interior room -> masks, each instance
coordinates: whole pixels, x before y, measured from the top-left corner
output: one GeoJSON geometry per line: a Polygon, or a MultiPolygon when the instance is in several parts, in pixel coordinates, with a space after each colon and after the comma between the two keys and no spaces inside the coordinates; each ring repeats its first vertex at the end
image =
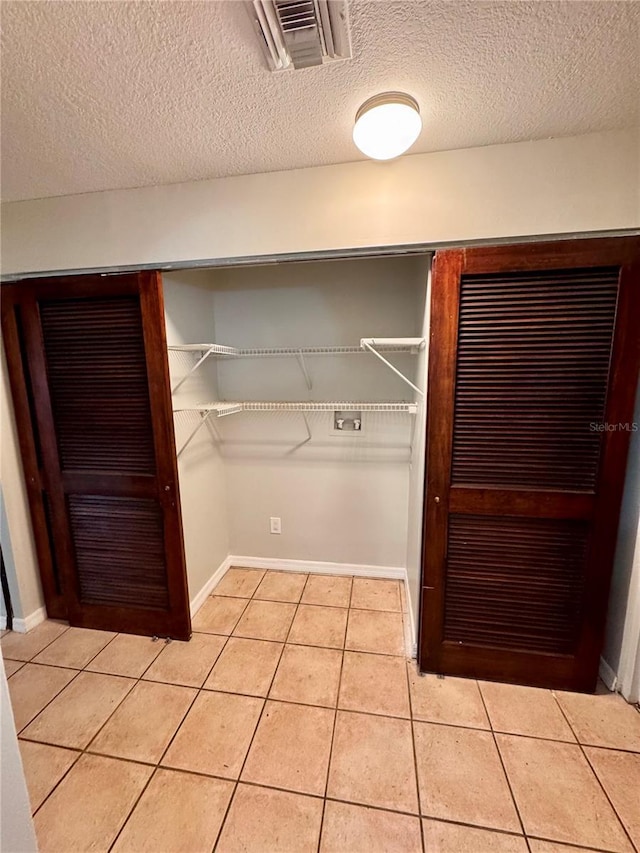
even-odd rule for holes
{"type": "Polygon", "coordinates": [[[282,0],[94,3],[6,0],[2,9],[2,364],[0,390],[1,699],[0,850],[4,853],[107,851],[291,853],[629,853],[640,850],[640,171],[640,5],[626,2],[282,0]]]}

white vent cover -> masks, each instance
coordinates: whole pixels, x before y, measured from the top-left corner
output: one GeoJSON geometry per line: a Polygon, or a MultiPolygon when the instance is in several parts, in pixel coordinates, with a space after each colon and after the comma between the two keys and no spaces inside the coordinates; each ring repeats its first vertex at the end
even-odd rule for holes
{"type": "Polygon", "coordinates": [[[351,46],[348,25],[347,0],[253,0],[248,5],[271,70],[299,69],[319,65],[333,61],[351,58],[351,46]]]}

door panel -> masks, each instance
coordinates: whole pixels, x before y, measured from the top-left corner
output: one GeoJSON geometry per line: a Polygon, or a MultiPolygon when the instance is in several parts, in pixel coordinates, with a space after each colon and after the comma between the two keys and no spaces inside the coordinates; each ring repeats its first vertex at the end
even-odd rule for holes
{"type": "MultiPolygon", "coordinates": [[[[36,466],[47,508],[49,562],[41,566],[44,578],[50,565],[57,567],[58,595],[54,605],[59,613],[61,599],[72,625],[189,638],[190,626],[166,353],[160,277],[152,272],[117,276],[92,276],[24,282],[7,288],[3,308],[3,325],[11,335],[19,307],[24,341],[21,363],[11,372],[15,398],[23,396],[19,366],[33,387],[32,415],[39,452],[24,458],[28,479],[36,466]]],[[[31,502],[34,516],[44,512],[35,494],[31,502]]],[[[19,361],[8,340],[9,362],[19,361]]]]}
{"type": "Polygon", "coordinates": [[[433,275],[429,387],[423,585],[421,618],[420,663],[423,670],[586,690],[595,687],[638,373],[639,351],[637,317],[640,310],[637,239],[577,241],[436,253],[433,275]],[[602,429],[605,424],[629,423],[629,428],[602,429]]]}

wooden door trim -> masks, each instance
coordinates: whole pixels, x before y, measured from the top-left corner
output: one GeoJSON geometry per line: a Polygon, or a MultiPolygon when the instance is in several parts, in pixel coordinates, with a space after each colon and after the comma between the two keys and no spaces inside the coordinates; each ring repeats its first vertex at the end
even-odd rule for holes
{"type": "MultiPolygon", "coordinates": [[[[554,689],[566,689],[568,682],[574,683],[574,656],[549,655],[515,650],[507,652],[488,647],[484,649],[477,646],[474,650],[475,666],[469,660],[466,650],[451,642],[444,642],[442,646],[441,661],[442,671],[454,673],[463,671],[467,677],[513,683],[522,683],[521,669],[526,667],[527,683],[531,686],[536,686],[554,689]]],[[[580,689],[577,683],[575,689],[580,689]]]]}
{"type": "Polygon", "coordinates": [[[541,517],[552,518],[576,518],[588,520],[593,516],[595,503],[594,496],[588,493],[580,494],[570,494],[560,491],[539,490],[533,498],[531,489],[526,490],[515,488],[476,486],[449,486],[449,513],[469,513],[490,515],[507,514],[514,516],[525,516],[529,514],[534,503],[538,509],[542,503],[541,517]]]}
{"type": "MultiPolygon", "coordinates": [[[[602,565],[613,565],[617,543],[617,535],[624,488],[631,432],[623,430],[604,431],[599,474],[595,494],[593,526],[587,560],[585,583],[590,593],[585,600],[586,615],[581,643],[585,658],[592,661],[591,671],[585,669],[581,677],[586,684],[595,681],[600,654],[604,641],[607,611],[601,602],[609,600],[612,572],[605,573],[600,570],[602,565]]],[[[606,422],[615,425],[632,422],[640,370],[640,332],[638,326],[640,315],[640,240],[637,240],[635,256],[621,266],[618,301],[605,413],[606,422]]]]}
{"type": "Polygon", "coordinates": [[[71,568],[73,564],[73,547],[66,509],[66,503],[48,380],[48,373],[42,332],[39,320],[37,304],[33,294],[22,303],[25,316],[31,318],[25,326],[25,340],[28,356],[28,365],[40,440],[40,445],[43,463],[44,489],[49,496],[53,534],[52,548],[60,571],[65,595],[68,619],[75,620],[78,614],[79,584],[71,568]]]}
{"type": "Polygon", "coordinates": [[[117,279],[119,292],[123,295],[137,295],[139,291],[138,281],[140,277],[154,275],[154,273],[135,273],[128,273],[104,275],[96,274],[91,275],[63,276],[49,279],[33,278],[24,279],[17,285],[12,285],[18,288],[29,289],[36,300],[45,299],[52,294],[52,288],[63,288],[67,298],[86,298],[111,295],[113,291],[113,282],[117,279]]]}
{"type": "Polygon", "coordinates": [[[464,254],[462,250],[453,250],[434,257],[431,281],[437,281],[438,285],[432,289],[432,303],[429,354],[429,378],[427,398],[427,425],[430,413],[437,408],[450,414],[447,419],[439,419],[442,431],[438,436],[427,429],[426,466],[426,484],[423,517],[423,553],[429,548],[430,558],[423,561],[423,572],[418,641],[422,656],[429,647],[429,656],[439,664],[439,643],[434,641],[442,634],[444,607],[444,573],[434,571],[434,566],[445,563],[447,542],[446,524],[438,522],[441,517],[446,519],[448,513],[449,487],[453,433],[453,418],[459,299],[458,281],[461,273],[464,254]]]}
{"type": "Polygon", "coordinates": [[[548,270],[565,267],[569,261],[575,268],[597,267],[632,264],[640,251],[640,237],[631,237],[578,239],[574,240],[491,246],[463,249],[462,274],[490,273],[507,271],[548,270]]]}
{"type": "MultiPolygon", "coordinates": [[[[140,273],[140,295],[142,314],[142,325],[147,365],[148,384],[157,467],[158,497],[165,521],[164,534],[167,567],[174,565],[186,566],[183,535],[183,527],[178,480],[178,471],[172,405],[161,273],[157,272],[140,273]]],[[[189,614],[190,606],[186,572],[181,573],[168,571],[169,598],[172,603],[170,614],[171,634],[174,638],[185,640],[191,636],[190,618],[185,626],[183,613],[189,614]]]]}
{"type": "Polygon", "coordinates": [[[57,563],[53,548],[53,543],[44,505],[43,486],[38,458],[39,437],[34,433],[31,406],[28,389],[32,387],[25,363],[15,314],[16,308],[23,312],[25,290],[19,285],[3,285],[2,290],[2,326],[7,368],[11,389],[18,440],[27,495],[31,516],[34,541],[47,613],[51,618],[66,619],[68,614],[66,602],[62,590],[62,578],[55,572],[57,563]]]}

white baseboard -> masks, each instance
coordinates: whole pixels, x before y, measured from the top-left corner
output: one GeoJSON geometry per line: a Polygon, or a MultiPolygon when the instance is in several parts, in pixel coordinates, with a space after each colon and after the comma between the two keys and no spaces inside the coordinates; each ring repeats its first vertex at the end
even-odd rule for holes
{"type": "Polygon", "coordinates": [[[190,615],[193,618],[225,574],[231,564],[230,557],[226,557],[220,565],[201,589],[190,602],[190,615]]]}
{"type": "Polygon", "coordinates": [[[407,607],[407,617],[404,622],[405,630],[405,643],[407,655],[413,659],[417,658],[417,638],[415,622],[407,571],[405,569],[405,574],[403,579],[405,591],[407,607]]]}
{"type": "MultiPolygon", "coordinates": [[[[46,607],[42,607],[23,618],[23,619],[14,617],[12,630],[18,633],[26,633],[47,619],[46,607]]],[[[0,629],[4,630],[6,627],[6,616],[0,616],[0,629]]]]}
{"type": "Polygon", "coordinates": [[[607,687],[607,688],[613,692],[617,691],[618,681],[617,675],[605,659],[601,657],[600,659],[599,672],[600,677],[607,687]]]}
{"type": "Polygon", "coordinates": [[[323,574],[342,576],[353,575],[353,576],[404,580],[406,575],[406,568],[396,567],[373,566],[368,565],[285,559],[229,555],[230,565],[236,567],[323,574]]]}

